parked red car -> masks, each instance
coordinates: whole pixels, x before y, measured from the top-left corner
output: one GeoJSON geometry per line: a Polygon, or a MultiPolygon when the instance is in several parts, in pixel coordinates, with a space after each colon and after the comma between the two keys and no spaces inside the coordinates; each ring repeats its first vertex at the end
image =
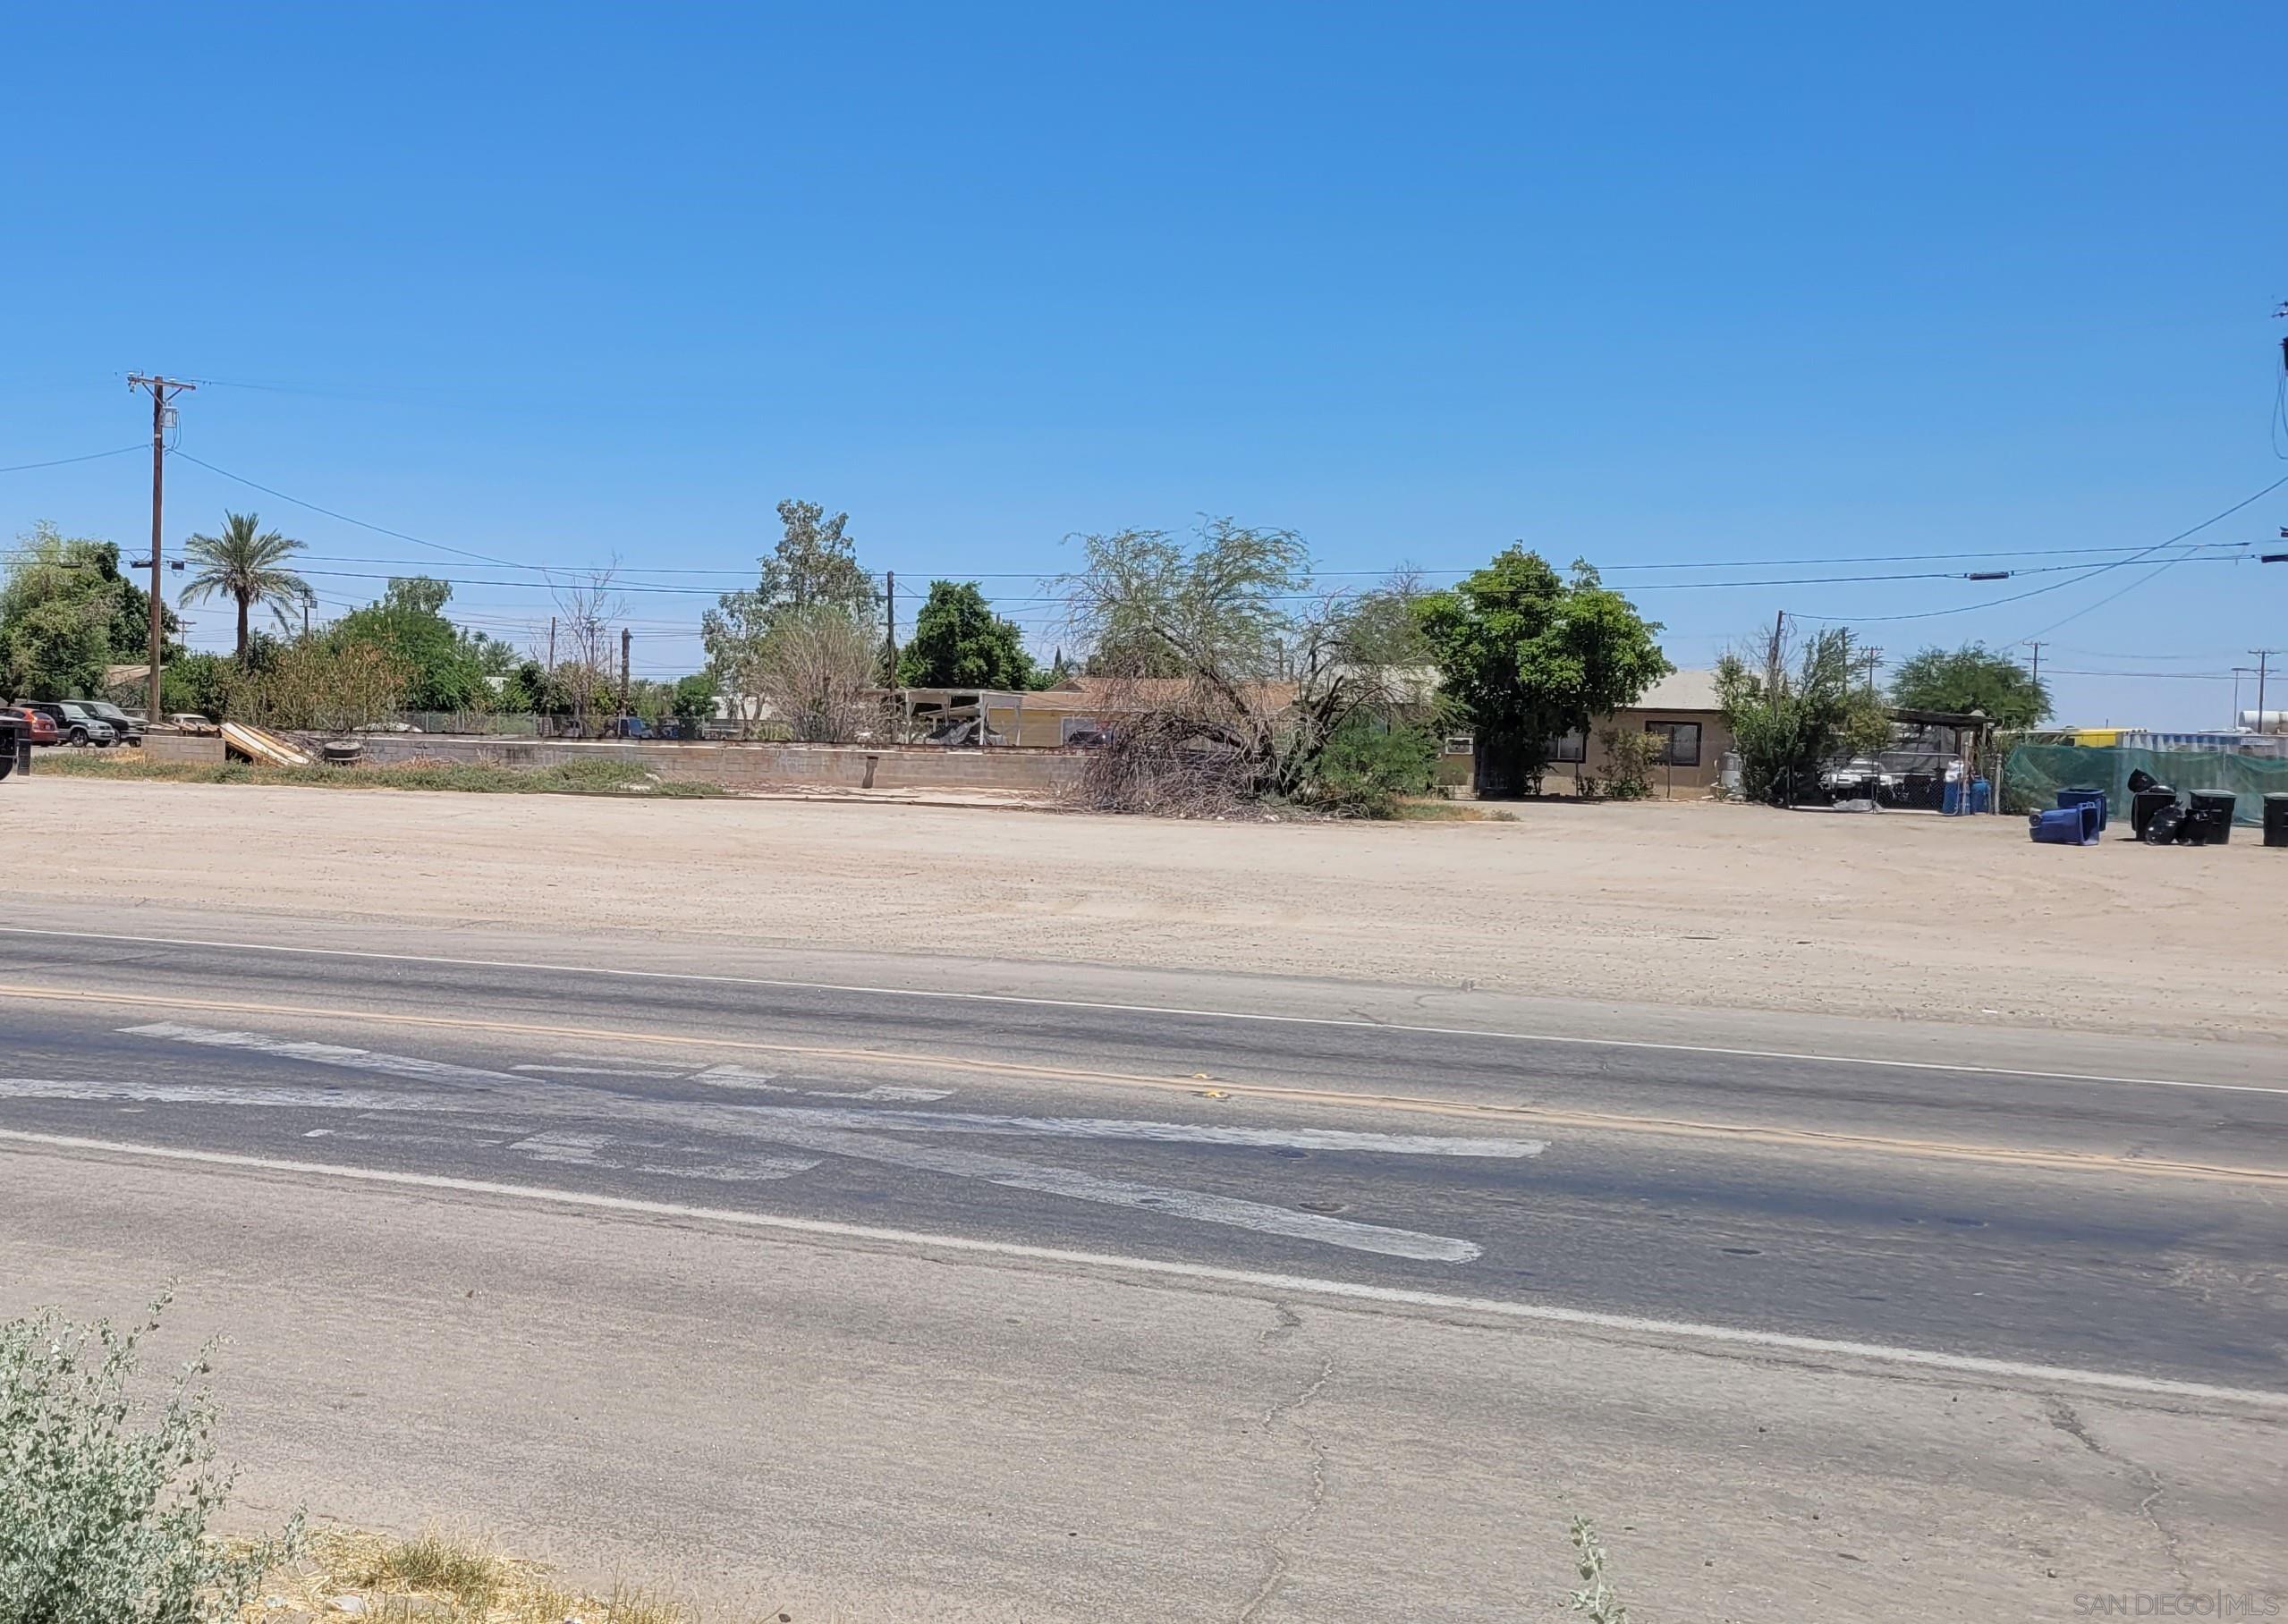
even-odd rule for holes
{"type": "Polygon", "coordinates": [[[53,718],[44,712],[28,707],[0,707],[0,714],[28,726],[30,741],[33,745],[54,745],[59,742],[61,734],[53,718]]]}

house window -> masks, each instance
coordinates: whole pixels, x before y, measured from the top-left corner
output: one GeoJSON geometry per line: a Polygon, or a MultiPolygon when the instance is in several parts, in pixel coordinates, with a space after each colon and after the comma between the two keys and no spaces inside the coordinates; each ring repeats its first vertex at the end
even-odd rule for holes
{"type": "Polygon", "coordinates": [[[1583,730],[1573,730],[1552,740],[1549,745],[1548,760],[1556,764],[1581,764],[1586,760],[1586,737],[1583,730]]]}
{"type": "Polygon", "coordinates": [[[1701,764],[1701,724],[1697,723],[1648,722],[1644,725],[1647,732],[1665,736],[1665,743],[1660,757],[1663,765],[1697,767],[1701,764]]]}

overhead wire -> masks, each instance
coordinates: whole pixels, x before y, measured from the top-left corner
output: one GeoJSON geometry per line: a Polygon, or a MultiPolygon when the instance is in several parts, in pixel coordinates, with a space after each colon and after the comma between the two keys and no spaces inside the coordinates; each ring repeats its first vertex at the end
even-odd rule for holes
{"type": "Polygon", "coordinates": [[[139,442],[105,451],[68,457],[4,466],[0,466],[0,474],[58,467],[104,459],[148,448],[148,441],[139,442]]]}
{"type": "Polygon", "coordinates": [[[236,474],[175,447],[169,453],[230,480],[296,505],[364,529],[484,563],[514,569],[538,569],[547,573],[548,567],[528,565],[445,544],[347,515],[236,474]]]}
{"type": "MultiPolygon", "coordinates": [[[[2257,492],[2174,536],[2137,551],[2131,556],[2092,567],[2066,580],[2049,583],[2030,590],[1972,604],[1925,611],[1877,615],[1822,615],[1789,611],[1795,618],[1835,623],[1887,623],[1937,618],[1993,608],[2061,590],[2111,571],[2139,563],[2157,552],[2179,543],[2242,510],[2288,484],[2286,474],[2257,492]]],[[[2022,642],[2039,638],[2056,626],[2065,624],[2122,595],[2117,593],[2014,641],[2022,642]]],[[[2146,579],[2194,554],[2166,561],[2146,579]]]]}

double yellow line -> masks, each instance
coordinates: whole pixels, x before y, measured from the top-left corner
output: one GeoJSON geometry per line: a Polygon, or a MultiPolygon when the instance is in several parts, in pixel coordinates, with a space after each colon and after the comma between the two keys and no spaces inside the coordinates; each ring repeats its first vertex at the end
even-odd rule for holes
{"type": "MultiPolygon", "coordinates": [[[[2030,1149],[1806,1129],[1752,1125],[1242,1082],[1214,1078],[1214,1095],[1301,1105],[1397,1112],[1605,1132],[1651,1134],[1789,1148],[1864,1153],[2016,1167],[2288,1186],[2288,1171],[2055,1149],[2030,1149]]],[[[110,992],[29,984],[0,984],[0,998],[80,1004],[445,1029],[550,1039],[777,1055],[1037,1081],[1066,1082],[1201,1095],[1210,1092],[1202,1077],[1177,1078],[900,1051],[767,1043],[750,1039],[423,1014],[110,992]]]]}

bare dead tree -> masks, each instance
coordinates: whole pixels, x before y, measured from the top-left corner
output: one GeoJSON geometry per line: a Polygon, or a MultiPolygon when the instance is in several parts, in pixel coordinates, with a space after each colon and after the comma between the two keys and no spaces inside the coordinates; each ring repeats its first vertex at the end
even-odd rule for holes
{"type": "Polygon", "coordinates": [[[1113,678],[1106,755],[1083,773],[1080,794],[1093,805],[1156,811],[1220,807],[1237,798],[1308,799],[1319,791],[1322,762],[1337,732],[1361,717],[1378,726],[1435,714],[1435,677],[1425,665],[1409,599],[1419,589],[1406,571],[1372,592],[1310,595],[1309,562],[1299,537],[1209,520],[1189,547],[1161,531],[1083,537],[1084,568],[1062,580],[1071,630],[1095,647],[1094,674],[1113,678]]]}
{"type": "Polygon", "coordinates": [[[886,730],[886,698],[876,685],[879,652],[872,625],[840,606],[821,605],[780,611],[747,666],[753,690],[797,740],[843,743],[886,730]]]}
{"type": "Polygon", "coordinates": [[[626,615],[625,599],[613,588],[616,564],[583,575],[555,588],[560,654],[558,670],[548,674],[572,699],[576,736],[586,738],[592,712],[598,712],[614,690],[615,638],[613,624],[626,615]]]}

